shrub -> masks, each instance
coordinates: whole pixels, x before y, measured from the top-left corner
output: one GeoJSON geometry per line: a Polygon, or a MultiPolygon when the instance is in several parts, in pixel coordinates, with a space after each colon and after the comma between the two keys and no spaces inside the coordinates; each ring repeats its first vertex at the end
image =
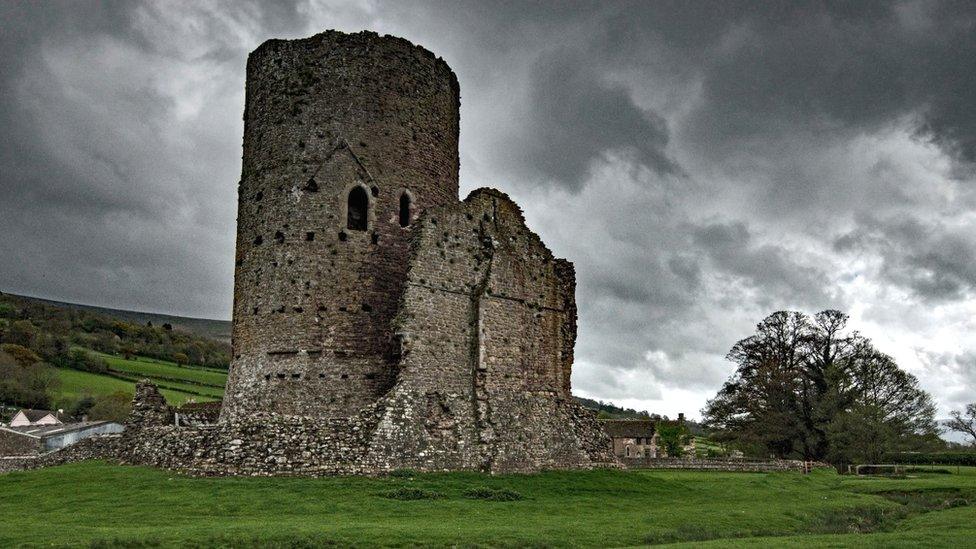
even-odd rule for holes
{"type": "Polygon", "coordinates": [[[119,422],[124,422],[131,410],[132,396],[124,392],[116,392],[108,395],[102,395],[95,397],[94,403],[88,412],[91,420],[109,420],[119,422]]]}
{"type": "Polygon", "coordinates": [[[499,489],[486,487],[482,486],[468,489],[463,492],[463,496],[470,499],[477,499],[493,501],[514,501],[523,499],[521,494],[513,490],[503,488],[499,489]]]}
{"type": "Polygon", "coordinates": [[[417,472],[411,469],[398,469],[390,472],[389,475],[390,477],[399,478],[411,478],[417,476],[417,472]]]}
{"type": "Polygon", "coordinates": [[[96,373],[103,373],[109,370],[108,363],[103,359],[95,355],[84,349],[76,349],[71,350],[64,356],[60,360],[61,366],[78,370],[96,373]]]}
{"type": "Polygon", "coordinates": [[[19,364],[26,367],[32,365],[41,361],[41,358],[32,350],[21,345],[9,343],[0,344],[0,351],[4,352],[14,359],[19,364]]]}
{"type": "Polygon", "coordinates": [[[947,475],[952,474],[952,471],[944,468],[933,468],[911,467],[906,467],[905,470],[906,473],[915,473],[938,474],[942,474],[947,475]]]}
{"type": "Polygon", "coordinates": [[[391,499],[408,501],[411,500],[436,499],[443,497],[440,493],[417,488],[403,487],[388,491],[382,496],[391,499]]]}
{"type": "Polygon", "coordinates": [[[720,532],[699,524],[682,524],[676,528],[662,532],[657,532],[644,536],[643,542],[652,545],[682,542],[703,541],[722,538],[723,534],[720,532]]]}

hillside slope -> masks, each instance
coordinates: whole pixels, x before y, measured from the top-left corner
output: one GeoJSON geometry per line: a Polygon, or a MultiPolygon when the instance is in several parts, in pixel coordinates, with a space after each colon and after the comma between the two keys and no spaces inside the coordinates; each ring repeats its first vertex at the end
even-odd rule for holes
{"type": "Polygon", "coordinates": [[[151,322],[155,325],[171,324],[175,329],[201,337],[212,339],[226,343],[230,343],[232,321],[178,316],[116,309],[73,303],[57,301],[34,297],[2,292],[3,295],[9,295],[22,299],[56,307],[88,311],[136,324],[144,325],[151,322]]]}

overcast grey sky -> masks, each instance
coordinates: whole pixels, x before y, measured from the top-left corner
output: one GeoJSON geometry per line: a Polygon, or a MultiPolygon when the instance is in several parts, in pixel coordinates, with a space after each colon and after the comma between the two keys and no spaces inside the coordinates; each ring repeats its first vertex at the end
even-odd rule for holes
{"type": "Polygon", "coordinates": [[[780,309],[848,311],[856,326],[919,378],[946,411],[976,397],[976,2],[811,3],[661,2],[325,2],[2,2],[0,10],[0,289],[62,300],[183,315],[230,318],[237,184],[240,172],[244,70],[247,53],[268,38],[301,38],[328,28],[400,35],[446,58],[461,83],[461,195],[482,185],[501,188],[521,203],[530,224],[557,254],[577,264],[580,331],[573,382],[576,393],[671,415],[697,412],[734,368],[722,357],[767,314],[780,309]]]}

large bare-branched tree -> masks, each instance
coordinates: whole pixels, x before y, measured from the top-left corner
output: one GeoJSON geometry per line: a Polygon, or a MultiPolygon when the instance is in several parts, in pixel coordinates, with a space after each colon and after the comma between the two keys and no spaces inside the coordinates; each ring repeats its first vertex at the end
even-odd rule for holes
{"type": "Polygon", "coordinates": [[[976,403],[969,403],[964,411],[952,411],[950,414],[950,419],[944,424],[949,430],[962,433],[971,438],[970,444],[976,448],[976,403]]]}
{"type": "Polygon", "coordinates": [[[703,410],[708,425],[718,432],[717,437],[755,453],[838,461],[878,460],[885,451],[918,447],[937,438],[934,406],[929,395],[919,388],[917,378],[899,368],[891,358],[876,350],[868,339],[847,328],[848,316],[838,311],[827,310],[810,317],[798,312],[784,311],[771,314],[758,325],[756,334],[738,342],[728,354],[728,359],[738,365],[735,373],[703,410]]]}

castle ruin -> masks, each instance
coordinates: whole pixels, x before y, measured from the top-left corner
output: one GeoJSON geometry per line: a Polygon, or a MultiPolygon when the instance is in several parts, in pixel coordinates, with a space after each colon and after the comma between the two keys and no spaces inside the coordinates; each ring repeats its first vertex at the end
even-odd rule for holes
{"type": "Polygon", "coordinates": [[[537,235],[527,228],[520,208],[504,193],[486,187],[458,200],[459,83],[445,61],[403,39],[366,32],[351,34],[329,31],[303,40],[269,40],[249,55],[247,70],[243,166],[240,184],[233,321],[233,358],[219,421],[215,425],[188,427],[141,419],[170,413],[149,388],[140,387],[146,401],[125,448],[126,460],[207,474],[291,474],[374,473],[404,468],[430,470],[534,471],[546,468],[583,468],[615,462],[609,440],[592,413],[571,401],[570,381],[576,332],[575,275],[572,263],[555,257],[537,235]]]}

